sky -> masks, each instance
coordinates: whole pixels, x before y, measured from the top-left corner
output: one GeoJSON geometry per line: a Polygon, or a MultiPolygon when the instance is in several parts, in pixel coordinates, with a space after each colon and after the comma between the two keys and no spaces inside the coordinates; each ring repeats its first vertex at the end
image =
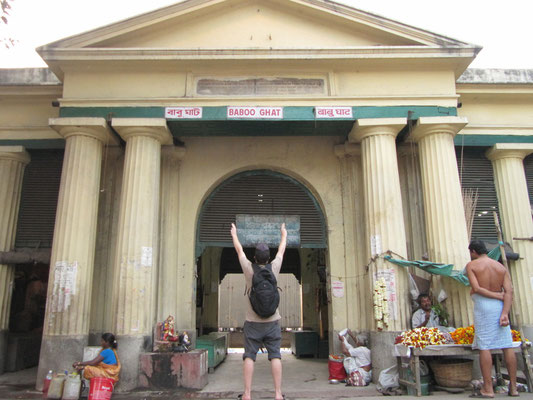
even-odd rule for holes
{"type": "MultiPolygon", "coordinates": [[[[486,68],[533,69],[533,48],[530,41],[533,36],[533,0],[449,0],[445,1],[425,0],[336,0],[341,3],[423,29],[462,41],[482,46],[482,50],[470,66],[472,68],[486,68]]],[[[45,67],[46,65],[33,49],[42,45],[178,2],[177,0],[12,0],[12,8],[7,25],[0,24],[0,38],[9,37],[14,38],[18,41],[13,49],[0,48],[0,68],[45,67]]]]}

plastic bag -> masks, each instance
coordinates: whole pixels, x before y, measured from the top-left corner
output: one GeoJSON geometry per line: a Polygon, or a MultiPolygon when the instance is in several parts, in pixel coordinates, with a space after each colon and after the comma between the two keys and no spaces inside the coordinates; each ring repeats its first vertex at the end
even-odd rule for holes
{"type": "Polygon", "coordinates": [[[344,368],[348,376],[354,371],[355,371],[357,367],[356,364],[355,359],[352,357],[346,357],[343,362],[344,368]]]}
{"type": "Polygon", "coordinates": [[[381,371],[378,379],[377,390],[382,393],[385,393],[400,387],[399,386],[399,375],[396,364],[381,371]]]}

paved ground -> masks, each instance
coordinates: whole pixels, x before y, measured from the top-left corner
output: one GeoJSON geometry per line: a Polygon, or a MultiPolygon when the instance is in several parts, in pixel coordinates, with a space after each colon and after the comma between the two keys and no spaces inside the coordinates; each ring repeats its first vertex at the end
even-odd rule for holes
{"type": "MultiPolygon", "coordinates": [[[[333,385],[328,383],[327,360],[305,359],[297,359],[289,354],[283,354],[283,361],[284,374],[283,389],[288,399],[333,399],[366,398],[378,400],[374,396],[381,396],[373,385],[363,388],[347,387],[342,384],[333,385]]],[[[160,392],[137,391],[129,393],[115,393],[112,399],[145,400],[198,399],[235,399],[242,389],[242,362],[240,354],[229,354],[225,361],[216,369],[214,374],[209,374],[209,384],[201,391],[188,391],[180,390],[160,392]]],[[[42,395],[34,390],[36,368],[13,373],[8,373],[0,376],[0,400],[9,399],[41,399],[42,395]]],[[[265,355],[259,355],[256,364],[253,387],[254,391],[252,396],[256,399],[273,399],[272,382],[269,364],[265,355]]],[[[458,394],[449,394],[445,392],[435,392],[431,395],[441,400],[457,400],[467,398],[469,392],[458,394]]],[[[523,392],[520,396],[524,399],[533,399],[533,394],[523,392]]],[[[410,396],[402,396],[402,399],[416,399],[410,396]]],[[[504,395],[497,395],[497,398],[504,398],[504,395]]]]}

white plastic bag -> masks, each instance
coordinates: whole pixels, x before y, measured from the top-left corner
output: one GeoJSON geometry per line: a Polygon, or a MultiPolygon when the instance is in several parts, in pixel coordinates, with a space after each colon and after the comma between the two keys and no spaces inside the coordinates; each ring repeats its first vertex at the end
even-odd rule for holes
{"type": "Polygon", "coordinates": [[[377,390],[381,393],[387,392],[394,389],[399,388],[399,375],[396,364],[381,371],[378,379],[377,390]]]}
{"type": "Polygon", "coordinates": [[[348,376],[354,371],[355,371],[357,367],[356,364],[355,359],[352,357],[345,357],[343,363],[344,367],[348,376]]]}

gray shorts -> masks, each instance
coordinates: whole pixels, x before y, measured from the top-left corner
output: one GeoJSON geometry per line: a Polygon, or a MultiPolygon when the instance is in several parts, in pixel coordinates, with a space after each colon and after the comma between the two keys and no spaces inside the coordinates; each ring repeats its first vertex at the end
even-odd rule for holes
{"type": "Polygon", "coordinates": [[[265,347],[268,352],[268,359],[278,358],[281,359],[280,347],[281,341],[281,331],[280,320],[270,322],[265,322],[265,323],[245,321],[243,328],[244,336],[244,341],[245,351],[242,359],[249,358],[255,361],[257,352],[261,347],[265,347]]]}

